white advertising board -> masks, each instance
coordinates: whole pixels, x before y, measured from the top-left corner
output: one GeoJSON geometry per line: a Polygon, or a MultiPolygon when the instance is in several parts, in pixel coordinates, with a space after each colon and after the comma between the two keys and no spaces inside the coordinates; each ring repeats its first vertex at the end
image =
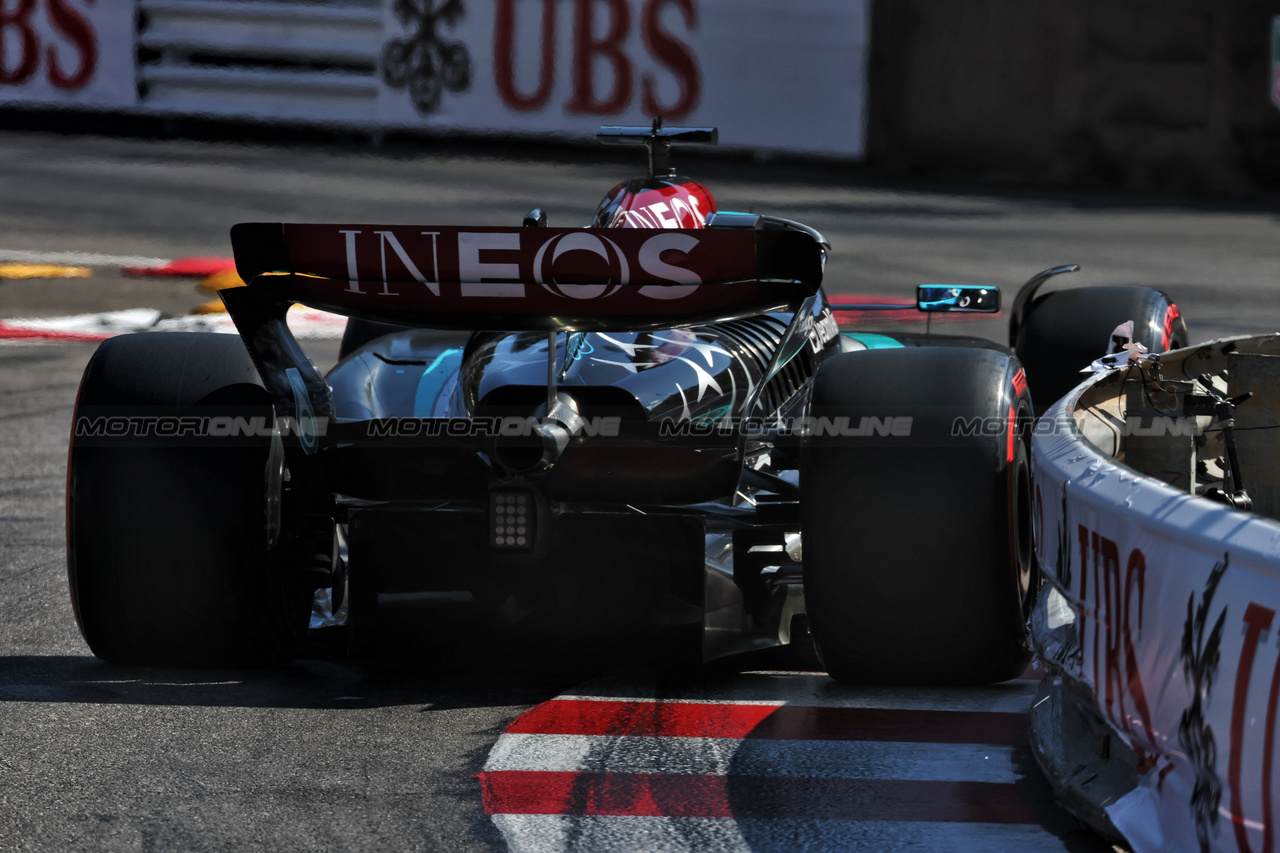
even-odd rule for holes
{"type": "Polygon", "coordinates": [[[1043,568],[1074,609],[1079,657],[1065,662],[1073,677],[1089,686],[1102,717],[1136,751],[1140,781],[1136,789],[1107,808],[1108,815],[1136,852],[1186,850],[1259,852],[1271,848],[1276,802],[1276,726],[1280,692],[1280,618],[1280,523],[1192,496],[1119,465],[1071,432],[1069,409],[1080,389],[1050,409],[1038,426],[1033,452],[1037,552],[1043,568]]]}
{"type": "Polygon", "coordinates": [[[503,133],[541,133],[589,139],[601,124],[646,124],[659,114],[668,125],[719,126],[722,146],[858,157],[865,152],[866,70],[870,38],[870,0],[797,0],[783,5],[771,0],[444,0],[434,3],[386,0],[376,116],[382,125],[503,133]]]}
{"type": "Polygon", "coordinates": [[[131,108],[138,104],[135,50],[135,0],[0,0],[0,103],[62,107],[131,108]]]}

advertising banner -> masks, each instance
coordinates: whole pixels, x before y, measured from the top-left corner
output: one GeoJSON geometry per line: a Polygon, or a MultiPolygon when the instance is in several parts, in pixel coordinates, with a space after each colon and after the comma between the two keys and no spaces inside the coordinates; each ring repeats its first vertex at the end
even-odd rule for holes
{"type": "Polygon", "coordinates": [[[1276,724],[1280,689],[1280,618],[1280,523],[1198,498],[1113,463],[1068,429],[1071,414],[1059,402],[1044,418],[1046,436],[1037,435],[1033,453],[1037,553],[1045,572],[1073,609],[1078,653],[1058,663],[1091,689],[1098,712],[1138,755],[1139,787],[1106,808],[1108,815],[1138,853],[1169,850],[1258,851],[1271,849],[1274,818],[1276,724]]]}
{"type": "Polygon", "coordinates": [[[722,146],[860,157],[865,149],[866,69],[870,36],[870,0],[798,0],[785,4],[760,0],[386,0],[379,71],[378,122],[385,125],[502,133],[540,133],[589,139],[602,124],[646,124],[657,115],[670,125],[718,125],[722,146]]]}
{"type": "Polygon", "coordinates": [[[130,108],[138,104],[135,51],[135,0],[0,0],[0,103],[63,107],[130,108]]]}

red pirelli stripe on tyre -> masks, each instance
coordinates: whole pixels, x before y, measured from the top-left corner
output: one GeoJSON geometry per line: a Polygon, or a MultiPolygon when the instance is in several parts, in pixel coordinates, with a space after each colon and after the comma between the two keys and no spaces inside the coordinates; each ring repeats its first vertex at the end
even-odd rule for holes
{"type": "Polygon", "coordinates": [[[1015,398],[1021,396],[1026,389],[1027,383],[1024,369],[1019,369],[1012,379],[1012,383],[1015,398]]]}
{"type": "Polygon", "coordinates": [[[1017,437],[1016,422],[1017,411],[1012,405],[1008,410],[1006,434],[1007,434],[1007,461],[1011,466],[1015,457],[1017,437]]]}
{"type": "Polygon", "coordinates": [[[1165,314],[1163,326],[1162,350],[1168,351],[1172,337],[1173,328],[1176,321],[1180,316],[1180,310],[1177,305],[1171,303],[1168,307],[1165,314]]]}

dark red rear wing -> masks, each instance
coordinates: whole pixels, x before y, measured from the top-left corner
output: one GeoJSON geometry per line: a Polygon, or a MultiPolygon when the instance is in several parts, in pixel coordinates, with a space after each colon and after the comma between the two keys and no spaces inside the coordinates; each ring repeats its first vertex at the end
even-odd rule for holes
{"type": "Polygon", "coordinates": [[[794,308],[817,291],[822,279],[822,248],[804,232],[743,229],[582,229],[283,224],[243,223],[231,228],[238,273],[268,302],[300,302],[322,310],[384,322],[439,328],[516,330],[638,328],[695,323],[794,308]]]}

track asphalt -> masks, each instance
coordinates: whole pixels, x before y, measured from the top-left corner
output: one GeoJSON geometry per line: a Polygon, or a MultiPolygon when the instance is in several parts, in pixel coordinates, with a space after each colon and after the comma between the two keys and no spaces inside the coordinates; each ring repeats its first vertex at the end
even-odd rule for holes
{"type": "MultiPolygon", "coordinates": [[[[1053,806],[1030,761],[1020,723],[1030,694],[1026,683],[951,693],[860,691],[758,659],[689,671],[623,637],[574,629],[535,642],[481,625],[452,628],[420,623],[397,655],[371,662],[303,660],[280,672],[140,670],[109,666],[91,657],[76,629],[66,592],[62,504],[70,409],[92,342],[0,345],[0,768],[0,849],[202,850],[677,849],[715,850],[822,849],[1107,850],[1053,806]]],[[[0,133],[0,262],[85,265],[92,277],[0,280],[0,320],[60,317],[141,309],[180,318],[209,297],[188,280],[128,278],[118,270],[131,262],[228,254],[228,226],[241,220],[513,224],[532,206],[549,210],[552,224],[584,224],[604,191],[643,166],[611,152],[468,151],[459,142],[412,153],[0,133]]],[[[999,284],[1009,300],[1022,280],[1051,265],[1079,262],[1078,284],[1156,284],[1176,295],[1195,339],[1280,329],[1280,217],[1261,206],[1132,197],[888,184],[827,167],[688,160],[683,168],[709,185],[724,208],[764,210],[804,221],[824,231],[836,247],[827,280],[832,293],[909,297],[918,282],[999,284]]],[[[964,324],[963,331],[1000,338],[1004,318],[964,324]]],[[[322,367],[337,356],[332,339],[305,343],[322,367]]]]}

